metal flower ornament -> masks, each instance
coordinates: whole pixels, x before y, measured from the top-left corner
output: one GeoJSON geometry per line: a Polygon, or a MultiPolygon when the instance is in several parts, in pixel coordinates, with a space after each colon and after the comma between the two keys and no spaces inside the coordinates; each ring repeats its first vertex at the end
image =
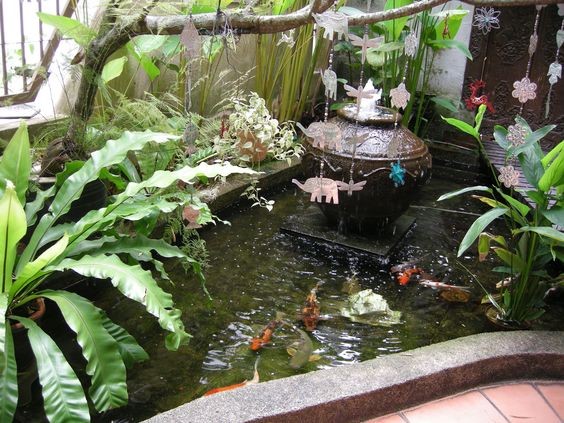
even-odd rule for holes
{"type": "Polygon", "coordinates": [[[391,103],[392,107],[403,108],[404,110],[408,103],[410,98],[410,94],[407,90],[404,81],[395,88],[390,90],[391,103]]]}
{"type": "Polygon", "coordinates": [[[500,174],[498,178],[499,182],[503,183],[504,186],[508,188],[517,187],[519,180],[519,171],[515,170],[512,165],[508,165],[500,168],[500,174]]]}
{"type": "Polygon", "coordinates": [[[406,37],[404,41],[404,50],[406,55],[413,58],[415,55],[417,50],[418,44],[418,40],[416,34],[412,32],[410,32],[406,37]]]}
{"type": "Polygon", "coordinates": [[[392,179],[393,184],[396,188],[405,184],[405,176],[406,170],[402,166],[399,159],[397,162],[391,164],[391,171],[388,178],[392,179]]]}
{"type": "Polygon", "coordinates": [[[507,140],[514,146],[519,146],[525,144],[525,139],[529,134],[528,129],[523,126],[519,124],[511,125],[508,128],[507,140]]]}
{"type": "Polygon", "coordinates": [[[532,100],[536,98],[536,91],[537,87],[536,83],[531,82],[528,77],[524,77],[519,81],[515,81],[513,84],[514,89],[512,92],[512,96],[518,99],[520,103],[524,103],[528,101],[528,100],[532,100]]]}
{"type": "Polygon", "coordinates": [[[493,29],[500,29],[499,18],[500,12],[491,7],[482,7],[475,10],[474,19],[472,25],[480,29],[485,36],[493,29]]]}

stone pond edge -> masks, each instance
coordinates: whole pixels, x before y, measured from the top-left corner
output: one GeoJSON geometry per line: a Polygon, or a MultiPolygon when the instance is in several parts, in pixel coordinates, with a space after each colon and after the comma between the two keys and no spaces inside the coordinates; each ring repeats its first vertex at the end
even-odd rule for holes
{"type": "Polygon", "coordinates": [[[179,422],[343,422],[360,421],[394,412],[478,386],[509,380],[530,379],[564,380],[564,332],[528,331],[479,333],[477,334],[394,354],[383,356],[360,363],[321,370],[257,384],[201,398],[155,416],[146,421],[150,423],[179,422]]]}

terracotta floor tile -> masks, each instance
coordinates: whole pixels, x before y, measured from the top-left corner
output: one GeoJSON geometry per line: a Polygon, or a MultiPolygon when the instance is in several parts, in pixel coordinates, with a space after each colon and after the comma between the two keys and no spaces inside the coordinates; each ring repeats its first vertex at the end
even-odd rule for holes
{"type": "Polygon", "coordinates": [[[474,423],[478,422],[483,423],[507,423],[504,418],[491,404],[482,394],[476,391],[472,391],[467,393],[447,398],[420,406],[414,409],[403,412],[410,423],[474,423]]]}
{"type": "Polygon", "coordinates": [[[405,420],[402,418],[397,414],[393,414],[391,415],[383,416],[378,418],[372,419],[365,422],[363,423],[405,423],[405,420]]]}
{"type": "Polygon", "coordinates": [[[557,412],[559,413],[559,417],[564,421],[564,384],[541,384],[537,383],[536,385],[543,395],[557,412]]]}
{"type": "Polygon", "coordinates": [[[544,399],[535,389],[531,384],[511,384],[507,385],[483,389],[481,390],[509,420],[510,422],[545,423],[561,423],[560,419],[548,405],[544,399]]]}

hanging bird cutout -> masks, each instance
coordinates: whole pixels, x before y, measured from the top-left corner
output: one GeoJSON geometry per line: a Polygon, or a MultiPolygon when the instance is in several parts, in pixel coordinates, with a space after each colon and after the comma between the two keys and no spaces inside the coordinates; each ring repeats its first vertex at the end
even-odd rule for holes
{"type": "Polygon", "coordinates": [[[353,34],[349,34],[349,38],[353,46],[361,47],[361,63],[364,64],[366,60],[367,52],[367,48],[376,48],[385,41],[383,36],[370,39],[366,33],[362,38],[358,36],[353,34]]]}
{"type": "Polygon", "coordinates": [[[337,35],[337,39],[343,38],[348,40],[348,16],[341,12],[326,11],[321,14],[312,14],[317,24],[325,30],[323,36],[325,39],[333,40],[334,33],[338,34],[337,35]]]}
{"type": "Polygon", "coordinates": [[[187,58],[192,59],[199,57],[201,49],[202,44],[200,35],[192,20],[190,18],[186,23],[182,32],[180,36],[180,40],[185,48],[185,54],[187,58]]]}

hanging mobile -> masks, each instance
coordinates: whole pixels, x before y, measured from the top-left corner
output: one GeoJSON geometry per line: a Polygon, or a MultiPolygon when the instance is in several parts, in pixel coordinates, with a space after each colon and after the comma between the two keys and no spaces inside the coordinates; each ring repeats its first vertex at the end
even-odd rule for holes
{"type": "Polygon", "coordinates": [[[341,149],[342,134],[340,128],[335,124],[328,122],[329,107],[331,99],[336,99],[337,78],[333,68],[333,40],[335,32],[338,38],[344,36],[346,39],[348,32],[348,21],[345,14],[333,11],[313,15],[318,25],[324,29],[324,38],[329,38],[331,45],[328,67],[322,74],[322,80],[325,85],[325,106],[323,122],[313,122],[307,129],[298,123],[297,125],[308,137],[313,138],[312,145],[321,149],[322,153],[320,164],[319,176],[307,179],[303,185],[295,179],[291,180],[301,189],[311,194],[310,201],[315,202],[323,202],[323,196],[326,203],[339,204],[338,192],[339,188],[338,181],[324,177],[325,154],[326,148],[341,149]]]}
{"type": "Polygon", "coordinates": [[[547,97],[545,116],[547,119],[550,111],[551,96],[553,87],[558,81],[562,76],[562,64],[560,64],[558,60],[561,48],[564,43],[564,5],[558,9],[558,14],[563,17],[560,29],[557,31],[556,38],[556,43],[557,47],[554,62],[549,65],[547,76],[549,76],[548,80],[550,85],[547,97]]]}

